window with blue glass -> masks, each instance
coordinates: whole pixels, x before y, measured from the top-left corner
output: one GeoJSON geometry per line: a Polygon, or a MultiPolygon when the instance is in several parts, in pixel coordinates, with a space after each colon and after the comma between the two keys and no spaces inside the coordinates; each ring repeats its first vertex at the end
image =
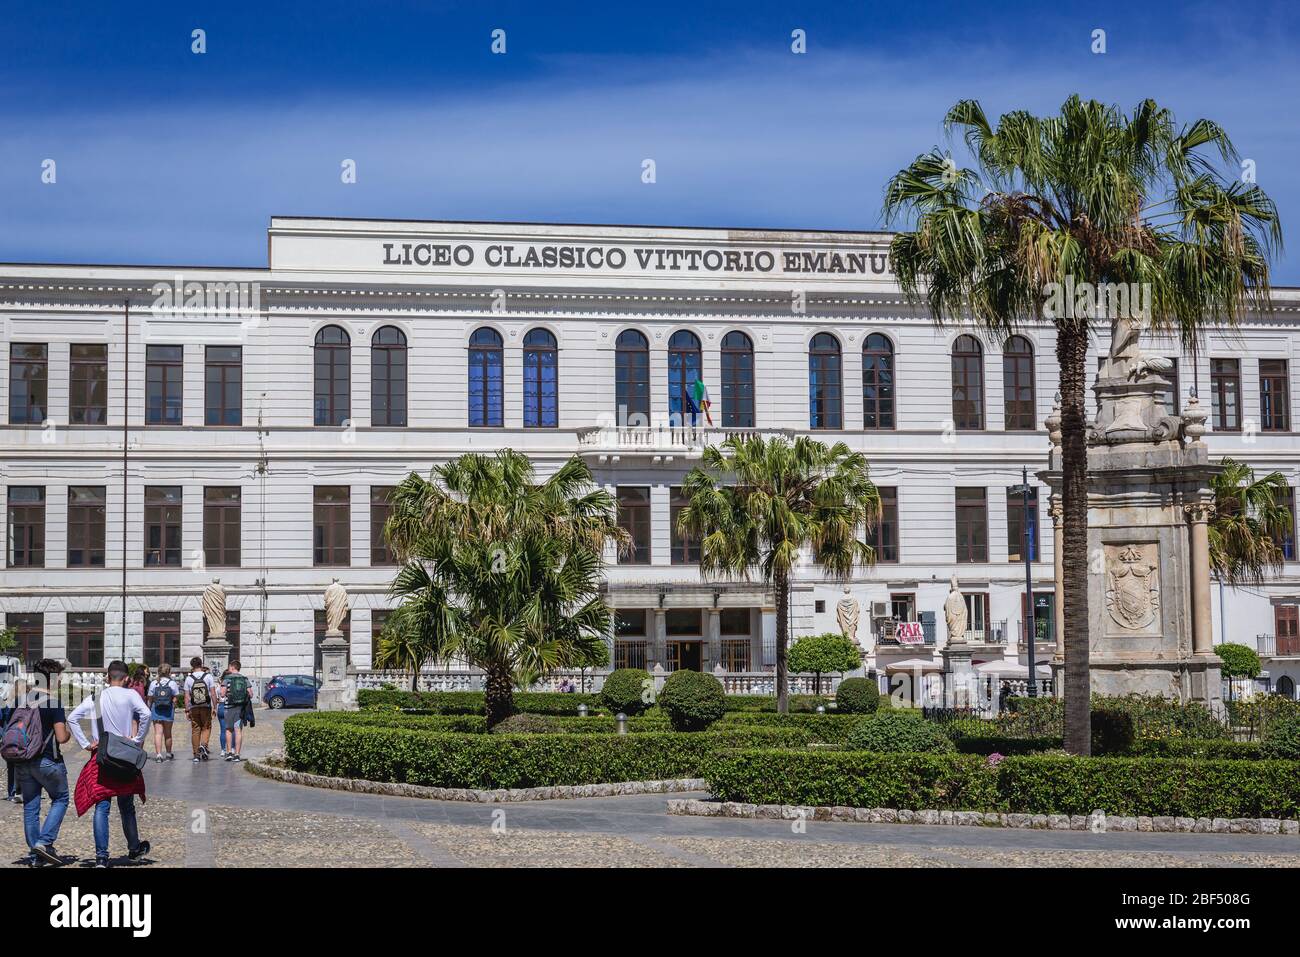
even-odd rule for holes
{"type": "Polygon", "coordinates": [[[316,426],[342,426],[350,417],[350,337],[341,327],[331,325],[323,328],[316,334],[314,349],[314,421],[316,426]]]}
{"type": "Polygon", "coordinates": [[[558,351],[555,337],[546,329],[533,329],[524,338],[523,374],[524,426],[530,428],[554,428],[558,426],[558,351]]]}
{"type": "Polygon", "coordinates": [[[503,425],[503,341],[499,333],[489,328],[480,328],[473,333],[469,341],[468,358],[468,419],[470,427],[499,427],[503,425]]]}
{"type": "Polygon", "coordinates": [[[811,341],[809,351],[809,381],[810,427],[814,429],[842,429],[842,371],[840,346],[838,340],[830,333],[818,333],[811,341]]]}
{"type": "Polygon", "coordinates": [[[696,401],[695,390],[697,381],[702,381],[702,358],[700,340],[691,332],[683,330],[673,334],[669,341],[668,358],[668,407],[670,424],[675,425],[695,424],[701,411],[696,401]]]}

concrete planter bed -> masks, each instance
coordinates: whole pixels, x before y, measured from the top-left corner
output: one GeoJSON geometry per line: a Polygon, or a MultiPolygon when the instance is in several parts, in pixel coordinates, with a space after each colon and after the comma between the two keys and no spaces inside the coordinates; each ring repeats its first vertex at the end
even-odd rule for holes
{"type": "Polygon", "coordinates": [[[1047,830],[1261,834],[1300,834],[1300,821],[1269,818],[1213,818],[1125,816],[1109,816],[1099,810],[1087,815],[1053,815],[941,810],[915,810],[884,808],[820,807],[768,804],[764,805],[691,799],[670,799],[667,813],[674,815],[852,823],[886,823],[961,826],[1025,828],[1047,830]]]}

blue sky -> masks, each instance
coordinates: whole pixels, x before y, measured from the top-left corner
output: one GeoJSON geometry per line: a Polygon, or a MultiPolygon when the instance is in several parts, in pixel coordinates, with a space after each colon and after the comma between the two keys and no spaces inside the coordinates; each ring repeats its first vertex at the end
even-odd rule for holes
{"type": "MultiPolygon", "coordinates": [[[[940,118],[954,100],[973,95],[993,114],[1015,108],[1052,112],[1072,92],[1130,106],[1150,95],[1185,119],[1203,115],[1224,123],[1243,156],[1255,160],[1258,183],[1279,202],[1287,235],[1300,220],[1300,14],[1289,3],[1195,4],[846,3],[808,6],[780,3],[531,4],[402,2],[272,3],[5,4],[0,26],[0,261],[103,262],[263,265],[269,216],[292,215],[878,229],[882,188],[890,174],[941,140],[940,118]],[[506,55],[491,53],[491,31],[506,30],[506,55]],[[207,53],[190,52],[193,29],[207,31],[207,53]],[[1106,54],[1090,52],[1092,30],[1106,30],[1106,54]],[[790,33],[807,32],[807,54],[792,54],[790,33]],[[655,159],[657,183],[641,183],[641,162],[655,159]],[[57,183],[40,182],[44,159],[57,162],[57,183]],[[340,163],[357,163],[357,183],[341,183],[340,163]]],[[[1275,263],[1275,282],[1300,285],[1300,255],[1289,247],[1275,263]]]]}

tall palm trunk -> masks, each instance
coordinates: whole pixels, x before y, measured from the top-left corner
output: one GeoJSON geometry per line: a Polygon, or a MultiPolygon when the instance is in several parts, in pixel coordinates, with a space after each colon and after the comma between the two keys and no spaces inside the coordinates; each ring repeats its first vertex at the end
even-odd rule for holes
{"type": "Polygon", "coordinates": [[[1088,482],[1085,399],[1086,365],[1088,340],[1086,328],[1073,324],[1061,326],[1057,339],[1057,355],[1061,373],[1063,556],[1063,624],[1065,651],[1064,701],[1065,714],[1064,747],[1071,754],[1087,755],[1091,752],[1088,578],[1088,482]]]}
{"type": "Polygon", "coordinates": [[[492,665],[487,671],[485,689],[487,722],[489,729],[513,713],[513,677],[509,669],[498,665],[492,665]]]}
{"type": "Polygon", "coordinates": [[[787,662],[789,589],[788,573],[779,569],[774,572],[774,586],[776,601],[776,684],[778,713],[784,714],[788,712],[788,685],[787,662]]]}

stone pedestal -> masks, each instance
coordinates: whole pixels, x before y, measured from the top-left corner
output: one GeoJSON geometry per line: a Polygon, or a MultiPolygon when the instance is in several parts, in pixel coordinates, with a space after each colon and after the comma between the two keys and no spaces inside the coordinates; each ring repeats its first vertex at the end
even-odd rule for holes
{"type": "MultiPolygon", "coordinates": [[[[1089,432],[1089,647],[1092,691],[1105,695],[1156,694],[1183,701],[1195,700],[1217,708],[1222,663],[1210,646],[1209,556],[1206,523],[1213,510],[1212,478],[1222,467],[1210,464],[1202,438],[1206,414],[1193,396],[1182,416],[1169,415],[1158,396],[1173,384],[1158,372],[1148,371],[1137,377],[1099,378],[1094,386],[1100,411],[1089,432]]],[[[1061,492],[1060,449],[1054,440],[1049,469],[1038,476],[1052,488],[1054,500],[1061,492]]],[[[1053,673],[1062,688],[1063,661],[1053,660],[1053,673]]]]}
{"type": "Polygon", "coordinates": [[[971,708],[981,706],[978,697],[978,674],[974,669],[972,661],[973,649],[969,643],[963,642],[950,642],[942,649],[944,701],[940,705],[947,708],[971,708]]]}
{"type": "Polygon", "coordinates": [[[357,696],[355,678],[350,674],[347,665],[348,643],[341,631],[327,631],[320,645],[322,660],[322,684],[317,697],[317,708],[324,711],[357,710],[357,696]]]}
{"type": "Polygon", "coordinates": [[[202,643],[202,655],[206,666],[214,677],[218,679],[227,670],[233,645],[222,636],[218,637],[210,637],[202,643]]]}

